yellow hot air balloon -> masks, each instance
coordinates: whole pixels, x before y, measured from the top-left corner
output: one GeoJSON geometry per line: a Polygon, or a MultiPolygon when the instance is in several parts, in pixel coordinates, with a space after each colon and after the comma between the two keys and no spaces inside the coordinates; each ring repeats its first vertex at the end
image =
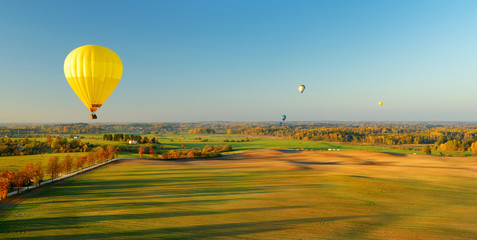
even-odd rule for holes
{"type": "Polygon", "coordinates": [[[382,106],[384,104],[382,103],[384,102],[380,101],[378,102],[379,106],[382,106]]]}
{"type": "Polygon", "coordinates": [[[123,66],[121,60],[117,54],[108,48],[96,45],[86,45],[77,48],[70,52],[66,58],[64,64],[64,70],[66,78],[68,82],[76,94],[91,112],[91,119],[97,119],[95,112],[101,107],[117,86],[121,78],[123,70],[123,66]]]}
{"type": "Polygon", "coordinates": [[[300,85],[299,84],[298,89],[300,92],[301,93],[303,93],[304,89],[305,91],[305,86],[304,85],[300,85]]]}

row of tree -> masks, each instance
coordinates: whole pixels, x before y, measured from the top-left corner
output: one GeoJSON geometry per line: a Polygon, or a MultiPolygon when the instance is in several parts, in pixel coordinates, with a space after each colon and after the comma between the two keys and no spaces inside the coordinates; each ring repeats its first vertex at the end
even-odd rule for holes
{"type": "Polygon", "coordinates": [[[102,139],[104,140],[113,141],[118,141],[125,142],[130,140],[134,140],[138,142],[139,143],[160,143],[156,137],[153,137],[149,139],[147,136],[142,137],[141,135],[129,134],[118,133],[116,134],[106,133],[108,134],[104,134],[102,139]]]}
{"type": "Polygon", "coordinates": [[[9,191],[15,189],[19,192],[22,188],[30,186],[34,184],[36,185],[40,184],[43,180],[45,173],[49,175],[52,180],[64,174],[67,174],[73,171],[81,170],[89,166],[99,163],[104,162],[117,156],[119,149],[112,146],[101,146],[94,149],[85,156],[77,157],[76,160],[69,155],[66,155],[63,160],[60,160],[58,156],[49,158],[45,169],[42,165],[42,162],[28,163],[24,165],[23,169],[15,170],[12,171],[6,170],[0,172],[0,200],[6,197],[9,191]]]}
{"type": "Polygon", "coordinates": [[[161,155],[161,159],[167,160],[168,159],[183,159],[187,158],[191,159],[196,158],[206,158],[217,157],[221,155],[221,152],[225,152],[233,150],[231,145],[219,145],[213,146],[207,145],[203,147],[205,148],[200,149],[180,150],[171,150],[167,152],[162,153],[161,155]]]}
{"type": "MultiPolygon", "coordinates": [[[[161,154],[160,157],[162,159],[173,159],[194,158],[207,158],[220,156],[220,152],[232,151],[232,145],[219,145],[213,146],[206,145],[201,149],[179,150],[170,150],[161,154]]],[[[158,153],[154,149],[154,147],[147,148],[143,146],[141,146],[138,151],[140,158],[144,158],[144,155],[148,153],[150,158],[158,158],[158,153]]],[[[183,149],[186,147],[182,143],[181,148],[183,149]]]]}
{"type": "Polygon", "coordinates": [[[217,132],[214,129],[210,128],[193,128],[188,131],[189,134],[212,134],[217,132]]]}

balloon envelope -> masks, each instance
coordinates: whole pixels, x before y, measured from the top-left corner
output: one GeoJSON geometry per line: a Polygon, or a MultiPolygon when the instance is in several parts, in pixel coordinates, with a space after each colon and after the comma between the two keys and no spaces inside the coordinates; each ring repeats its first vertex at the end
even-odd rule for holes
{"type": "Polygon", "coordinates": [[[378,102],[379,106],[382,106],[384,104],[382,103],[384,102],[380,101],[378,102]]]}
{"type": "Polygon", "coordinates": [[[299,84],[298,89],[300,92],[301,93],[303,93],[304,89],[305,91],[305,86],[304,85],[300,85],[299,84]]]}
{"type": "Polygon", "coordinates": [[[281,118],[284,122],[286,118],[286,115],[282,115],[281,118]]]}
{"type": "Polygon", "coordinates": [[[64,64],[64,70],[67,81],[80,99],[91,112],[95,112],[100,107],[101,107],[117,86],[121,78],[123,70],[123,66],[121,60],[117,54],[108,48],[96,45],[86,45],[77,48],[70,52],[66,58],[64,64]]]}

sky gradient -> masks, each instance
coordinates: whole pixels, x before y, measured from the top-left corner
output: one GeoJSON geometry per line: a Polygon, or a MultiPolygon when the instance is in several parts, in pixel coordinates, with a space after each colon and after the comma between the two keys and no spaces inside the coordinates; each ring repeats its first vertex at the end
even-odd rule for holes
{"type": "Polygon", "coordinates": [[[282,114],[287,114],[287,121],[320,121],[333,120],[356,121],[477,121],[477,1],[275,1],[231,1],[19,1],[1,0],[0,8],[0,123],[100,122],[243,121],[279,121],[282,114]],[[98,112],[98,120],[89,120],[89,112],[67,83],[63,70],[64,59],[71,50],[88,43],[109,47],[121,57],[124,67],[123,77],[117,88],[98,112]],[[306,85],[306,91],[300,95],[297,88],[300,83],[306,85]],[[383,107],[378,108],[378,101],[384,101],[383,107]]]}

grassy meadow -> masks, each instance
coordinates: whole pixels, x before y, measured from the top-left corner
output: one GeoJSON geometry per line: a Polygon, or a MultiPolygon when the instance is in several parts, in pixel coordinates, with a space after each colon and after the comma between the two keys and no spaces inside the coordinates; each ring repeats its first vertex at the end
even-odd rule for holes
{"type": "Polygon", "coordinates": [[[53,186],[32,192],[19,203],[2,213],[0,220],[0,238],[31,239],[148,239],[154,238],[279,239],[469,239],[477,237],[477,174],[477,162],[475,158],[451,158],[414,155],[410,156],[359,151],[334,152],[269,150],[242,153],[215,159],[186,161],[124,160],[79,176],[53,186]]]}

